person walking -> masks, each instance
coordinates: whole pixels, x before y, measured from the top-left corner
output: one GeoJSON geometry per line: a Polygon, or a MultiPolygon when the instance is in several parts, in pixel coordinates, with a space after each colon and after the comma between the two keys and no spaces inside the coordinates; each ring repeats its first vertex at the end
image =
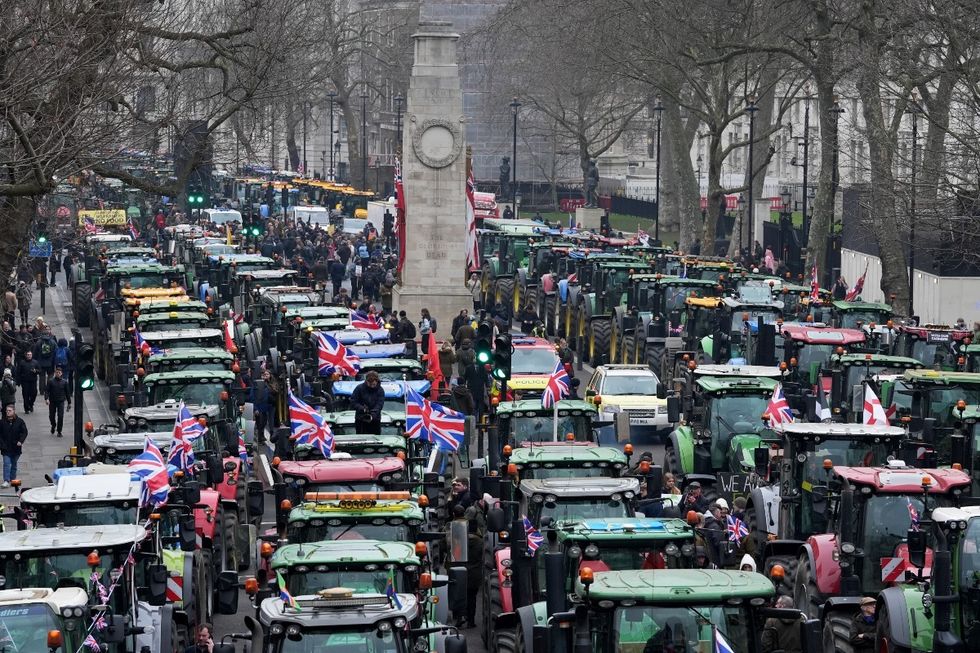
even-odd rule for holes
{"type": "Polygon", "coordinates": [[[479,274],[477,272],[473,272],[466,283],[466,287],[470,292],[473,304],[473,312],[475,316],[482,307],[482,285],[479,274]]]}
{"type": "Polygon", "coordinates": [[[33,359],[33,351],[27,350],[17,364],[17,372],[15,376],[17,382],[21,387],[24,404],[24,411],[28,414],[33,412],[33,407],[38,393],[39,385],[40,369],[36,360],[33,359]]]}
{"type": "Polygon", "coordinates": [[[427,308],[422,308],[420,314],[421,319],[418,323],[418,331],[421,341],[422,354],[428,354],[428,335],[431,333],[435,334],[437,331],[437,320],[432,316],[427,308]]]}
{"type": "Polygon", "coordinates": [[[16,294],[18,308],[20,315],[22,324],[27,324],[28,320],[28,315],[30,310],[32,298],[32,291],[25,281],[21,280],[19,282],[16,294]]]}
{"type": "Polygon", "coordinates": [[[355,412],[355,431],[359,433],[380,435],[381,427],[381,415],[385,399],[385,393],[380,383],[380,378],[376,371],[369,371],[366,376],[364,382],[355,387],[351,395],[351,404],[355,412]]]}
{"type": "Polygon", "coordinates": [[[49,258],[49,269],[50,279],[49,286],[54,287],[56,286],[56,277],[58,272],[61,267],[61,259],[57,250],[53,250],[51,255],[49,258]]]}
{"type": "Polygon", "coordinates": [[[4,416],[0,423],[0,454],[3,458],[3,482],[0,487],[9,488],[11,481],[17,478],[17,464],[22,452],[23,444],[28,435],[26,424],[16,413],[15,406],[11,404],[4,407],[4,416]]]}
{"type": "Polygon", "coordinates": [[[4,311],[4,320],[12,326],[10,327],[16,327],[16,323],[15,319],[17,314],[18,304],[18,300],[13,286],[9,286],[4,295],[3,303],[4,311]]]}
{"type": "Polygon", "coordinates": [[[261,383],[254,384],[250,393],[250,399],[254,406],[256,418],[255,431],[262,439],[267,426],[270,435],[275,435],[275,409],[278,398],[278,384],[269,370],[263,370],[261,377],[261,383]]]}
{"type": "Polygon", "coordinates": [[[54,376],[45,384],[44,398],[49,410],[49,419],[51,427],[51,435],[57,433],[57,437],[62,437],[65,409],[71,407],[71,394],[68,384],[63,375],[62,367],[55,367],[54,376]]]}
{"type": "Polygon", "coordinates": [[[5,406],[15,404],[16,398],[16,391],[17,387],[13,377],[13,373],[10,368],[6,368],[3,372],[2,380],[0,380],[0,405],[5,406]]]}
{"type": "Polygon", "coordinates": [[[58,347],[57,341],[51,333],[50,327],[45,326],[40,336],[33,346],[34,359],[37,361],[40,372],[40,378],[39,387],[44,388],[49,380],[53,375],[55,364],[55,354],[58,347]]]}
{"type": "Polygon", "coordinates": [[[68,342],[64,337],[57,340],[57,346],[54,356],[54,363],[56,367],[60,367],[63,371],[65,379],[71,389],[72,388],[74,365],[74,358],[68,342]]]}

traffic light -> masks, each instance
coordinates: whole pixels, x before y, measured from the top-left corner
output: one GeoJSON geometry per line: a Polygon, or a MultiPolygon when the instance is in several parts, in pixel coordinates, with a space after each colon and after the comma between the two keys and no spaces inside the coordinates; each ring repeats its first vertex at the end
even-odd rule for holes
{"type": "Polygon", "coordinates": [[[188,189],[187,195],[189,208],[193,209],[198,208],[196,209],[204,208],[207,198],[205,192],[197,188],[188,189]]]}
{"type": "Polygon", "coordinates": [[[95,351],[93,346],[88,344],[80,344],[76,353],[77,359],[77,373],[79,386],[83,390],[90,390],[94,388],[95,384],[94,357],[95,351]]]}
{"type": "Polygon", "coordinates": [[[258,237],[262,235],[263,231],[263,223],[261,218],[258,218],[251,223],[247,229],[246,235],[254,237],[258,237]]]}
{"type": "Polygon", "coordinates": [[[495,379],[503,381],[510,380],[511,376],[512,351],[513,351],[510,333],[501,333],[495,340],[494,346],[493,365],[492,375],[495,379]]]}
{"type": "Polygon", "coordinates": [[[489,322],[481,322],[478,327],[475,349],[476,362],[480,365],[485,365],[490,363],[492,359],[491,342],[493,328],[489,322]]]}

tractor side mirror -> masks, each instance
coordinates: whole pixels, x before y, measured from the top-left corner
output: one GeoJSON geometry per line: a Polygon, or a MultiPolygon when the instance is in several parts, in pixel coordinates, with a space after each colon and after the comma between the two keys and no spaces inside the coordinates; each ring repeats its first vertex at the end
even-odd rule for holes
{"type": "Polygon", "coordinates": [[[769,449],[765,447],[758,447],[753,450],[754,463],[754,467],[757,475],[761,476],[765,476],[768,474],[770,459],[769,449]]]}
{"type": "Polygon", "coordinates": [[[183,552],[192,552],[196,550],[196,530],[195,517],[193,513],[179,516],[179,531],[180,547],[183,552]]]}
{"type": "Polygon", "coordinates": [[[107,625],[102,634],[102,638],[105,643],[114,644],[124,643],[126,639],[126,615],[112,615],[107,618],[107,625]]]}
{"type": "Polygon", "coordinates": [[[190,481],[188,480],[183,483],[180,488],[182,495],[184,504],[188,506],[194,506],[200,503],[201,493],[200,483],[197,481],[190,481]]]}
{"type": "Polygon", "coordinates": [[[817,619],[807,619],[801,625],[801,647],[802,653],[822,653],[823,649],[823,627],[821,621],[817,619]]]}
{"type": "Polygon", "coordinates": [[[680,401],[678,397],[674,396],[666,398],[667,404],[668,422],[675,424],[680,421],[680,401]]]}
{"type": "Polygon", "coordinates": [[[488,511],[486,519],[487,525],[487,530],[493,532],[500,532],[508,530],[509,526],[505,511],[499,508],[494,508],[488,511]]]}
{"type": "Polygon", "coordinates": [[[446,636],[443,649],[444,653],[467,653],[467,644],[465,638],[458,633],[446,636]]]}
{"type": "Polygon", "coordinates": [[[165,565],[149,565],[148,570],[149,604],[153,606],[163,606],[166,602],[166,589],[169,573],[165,565]]]}
{"type": "Polygon", "coordinates": [[[667,399],[667,388],[666,384],[662,382],[657,383],[656,395],[658,399],[667,399]]]}
{"type": "Polygon", "coordinates": [[[924,418],[922,421],[922,440],[927,443],[931,444],[935,443],[935,434],[936,418],[924,418]]]}
{"type": "Polygon", "coordinates": [[[909,561],[911,565],[920,569],[924,568],[926,563],[927,533],[921,530],[909,529],[907,533],[907,541],[909,561]]]}
{"type": "Polygon", "coordinates": [[[230,571],[219,572],[217,580],[217,598],[216,613],[224,615],[232,615],[237,613],[238,607],[238,603],[239,585],[237,571],[230,571]]]}
{"type": "Polygon", "coordinates": [[[262,518],[264,512],[265,496],[261,481],[253,480],[248,482],[246,491],[246,495],[247,512],[250,519],[262,518]]]}
{"type": "Polygon", "coordinates": [[[459,566],[449,567],[448,574],[449,579],[448,586],[448,597],[450,610],[454,616],[465,615],[467,594],[468,590],[467,581],[467,571],[465,567],[459,566]]]}
{"type": "Polygon", "coordinates": [[[217,487],[223,481],[224,473],[219,457],[216,455],[209,455],[206,460],[208,481],[210,486],[217,487]]]}

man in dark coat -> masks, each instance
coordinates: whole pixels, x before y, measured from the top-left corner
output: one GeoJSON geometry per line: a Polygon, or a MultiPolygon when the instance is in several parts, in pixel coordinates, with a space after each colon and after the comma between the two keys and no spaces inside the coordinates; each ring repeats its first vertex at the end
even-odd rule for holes
{"type": "Polygon", "coordinates": [[[17,383],[21,386],[25,413],[31,413],[38,393],[38,381],[40,374],[40,369],[37,362],[33,358],[33,352],[28,349],[20,359],[17,365],[15,376],[17,383]]]}
{"type": "Polygon", "coordinates": [[[71,402],[71,392],[67,382],[63,376],[63,371],[61,367],[57,367],[52,378],[48,380],[44,390],[44,398],[49,410],[49,417],[52,435],[57,433],[58,438],[62,437],[63,424],[66,405],[70,408],[71,402]]]}
{"type": "MultiPolygon", "coordinates": [[[[790,619],[772,617],[766,620],[762,634],[762,644],[761,653],[774,653],[779,650],[785,653],[801,653],[802,649],[800,634],[800,618],[790,619]]],[[[788,596],[779,596],[774,607],[781,609],[794,609],[793,599],[788,596]]]]}
{"type": "Polygon", "coordinates": [[[2,488],[10,488],[10,481],[17,479],[17,464],[22,452],[22,446],[28,434],[26,424],[23,419],[16,415],[15,406],[11,404],[4,407],[4,416],[0,423],[0,452],[3,458],[3,479],[2,488]]]}
{"type": "Polygon", "coordinates": [[[849,633],[849,639],[855,653],[867,653],[873,651],[875,647],[876,621],[876,600],[871,597],[863,597],[860,603],[860,611],[852,620],[849,633]]]}
{"type": "Polygon", "coordinates": [[[380,435],[381,425],[381,415],[385,400],[385,392],[381,385],[379,375],[371,370],[366,376],[364,382],[356,387],[351,396],[351,404],[355,411],[355,428],[358,433],[380,435]]]}

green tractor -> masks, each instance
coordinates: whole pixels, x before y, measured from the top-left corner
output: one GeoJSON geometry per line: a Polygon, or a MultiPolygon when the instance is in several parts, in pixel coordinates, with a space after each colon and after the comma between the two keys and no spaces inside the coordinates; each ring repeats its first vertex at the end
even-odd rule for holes
{"type": "Polygon", "coordinates": [[[831,391],[829,399],[833,419],[846,422],[863,422],[864,388],[866,380],[901,375],[907,370],[914,370],[924,366],[914,358],[868,353],[845,354],[832,355],[829,361],[829,367],[831,379],[831,391]]]}
{"type": "Polygon", "coordinates": [[[584,446],[574,444],[531,447],[515,448],[504,462],[515,465],[518,476],[521,480],[554,478],[605,477],[618,477],[624,475],[628,465],[628,456],[622,451],[612,447],[584,446]]]}
{"type": "Polygon", "coordinates": [[[483,306],[492,308],[498,302],[507,307],[512,317],[514,315],[514,306],[522,306],[519,293],[515,292],[518,270],[528,267],[529,243],[538,236],[537,230],[541,225],[527,226],[522,229],[506,232],[495,232],[489,237],[496,245],[492,255],[483,259],[481,282],[483,306]]]}
{"type": "Polygon", "coordinates": [[[858,301],[851,301],[835,300],[830,305],[830,321],[832,326],[839,328],[861,328],[868,325],[884,325],[894,318],[894,311],[889,304],[858,301]]]}
{"type": "Polygon", "coordinates": [[[577,294],[573,323],[582,325],[583,338],[577,341],[580,355],[594,366],[616,361],[611,357],[617,353],[612,346],[612,317],[616,309],[621,306],[632,275],[648,273],[652,270],[649,265],[638,259],[634,261],[610,262],[600,262],[589,270],[589,278],[583,281],[582,291],[577,294]]]}
{"type": "Polygon", "coordinates": [[[755,463],[755,450],[779,443],[779,439],[762,419],[781,373],[777,367],[707,365],[698,367],[682,376],[684,383],[679,396],[668,397],[668,422],[679,424],[670,435],[666,445],[664,471],[672,473],[686,484],[696,480],[704,486],[704,495],[730,497],[746,494],[751,487],[755,463]]]}

